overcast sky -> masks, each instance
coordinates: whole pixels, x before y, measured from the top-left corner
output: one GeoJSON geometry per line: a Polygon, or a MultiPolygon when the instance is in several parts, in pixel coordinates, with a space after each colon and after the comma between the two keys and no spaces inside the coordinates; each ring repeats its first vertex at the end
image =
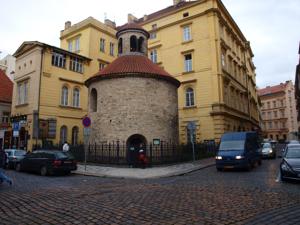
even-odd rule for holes
{"type": "MultiPolygon", "coordinates": [[[[24,41],[32,41],[36,40],[60,47],[59,46],[59,40],[60,32],[64,27],[64,22],[70,20],[73,24],[79,22],[90,16],[104,22],[105,16],[120,25],[126,22],[128,13],[131,13],[138,17],[151,13],[166,7],[172,4],[173,0],[112,0],[108,1],[92,0],[78,1],[80,0],[28,0],[24,1],[16,0],[10,0],[8,1],[0,0],[1,5],[0,22],[0,51],[2,51],[0,58],[4,57],[7,53],[13,54],[22,43],[24,41]]],[[[294,80],[296,63],[298,63],[298,52],[300,37],[300,0],[286,0],[282,1],[276,0],[223,0],[224,4],[246,37],[250,41],[254,56],[254,62],[257,68],[257,86],[261,88],[267,85],[272,85],[289,80],[294,80]]]]}

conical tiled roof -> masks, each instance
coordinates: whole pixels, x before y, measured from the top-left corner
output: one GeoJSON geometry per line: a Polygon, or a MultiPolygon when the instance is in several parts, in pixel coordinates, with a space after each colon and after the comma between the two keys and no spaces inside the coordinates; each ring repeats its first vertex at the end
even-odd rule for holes
{"type": "Polygon", "coordinates": [[[111,77],[117,77],[125,75],[141,75],[154,78],[163,79],[167,80],[172,82],[179,87],[181,82],[174,78],[168,73],[150,60],[146,56],[138,55],[125,55],[119,57],[110,64],[105,68],[86,81],[87,86],[95,80],[99,79],[103,79],[111,77]]]}

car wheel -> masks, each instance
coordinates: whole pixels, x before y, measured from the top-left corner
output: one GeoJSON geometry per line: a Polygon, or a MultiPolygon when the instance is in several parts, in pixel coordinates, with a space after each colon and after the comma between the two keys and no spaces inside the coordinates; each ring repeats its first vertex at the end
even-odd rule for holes
{"type": "Polygon", "coordinates": [[[21,172],[22,171],[21,164],[19,163],[17,163],[15,169],[17,172],[21,172]]]}
{"type": "Polygon", "coordinates": [[[48,174],[48,170],[46,166],[42,166],[40,170],[40,175],[42,176],[46,176],[48,174]]]}

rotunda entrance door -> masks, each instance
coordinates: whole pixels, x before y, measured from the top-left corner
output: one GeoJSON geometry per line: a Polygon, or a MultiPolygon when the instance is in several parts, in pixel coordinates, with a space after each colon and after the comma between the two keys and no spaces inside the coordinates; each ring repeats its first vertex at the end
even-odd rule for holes
{"type": "Polygon", "coordinates": [[[144,151],[146,155],[146,139],[143,135],[137,134],[133,134],[135,135],[130,136],[127,141],[127,159],[128,163],[130,166],[135,167],[138,165],[138,158],[139,152],[142,148],[144,151]]]}

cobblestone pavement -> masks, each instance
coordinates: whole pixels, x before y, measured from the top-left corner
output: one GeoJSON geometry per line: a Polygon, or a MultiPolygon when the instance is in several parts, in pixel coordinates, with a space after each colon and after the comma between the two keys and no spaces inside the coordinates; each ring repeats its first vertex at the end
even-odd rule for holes
{"type": "Polygon", "coordinates": [[[262,167],[257,167],[250,172],[234,171],[217,172],[214,166],[182,176],[167,178],[144,180],[116,179],[93,177],[87,177],[79,175],[46,177],[30,174],[11,171],[6,172],[14,179],[14,185],[10,187],[4,184],[0,185],[0,224],[24,225],[29,224],[120,224],[161,224],[165,225],[172,224],[252,224],[300,224],[300,183],[286,183],[276,182],[280,159],[275,160],[264,160],[262,167]]]}

